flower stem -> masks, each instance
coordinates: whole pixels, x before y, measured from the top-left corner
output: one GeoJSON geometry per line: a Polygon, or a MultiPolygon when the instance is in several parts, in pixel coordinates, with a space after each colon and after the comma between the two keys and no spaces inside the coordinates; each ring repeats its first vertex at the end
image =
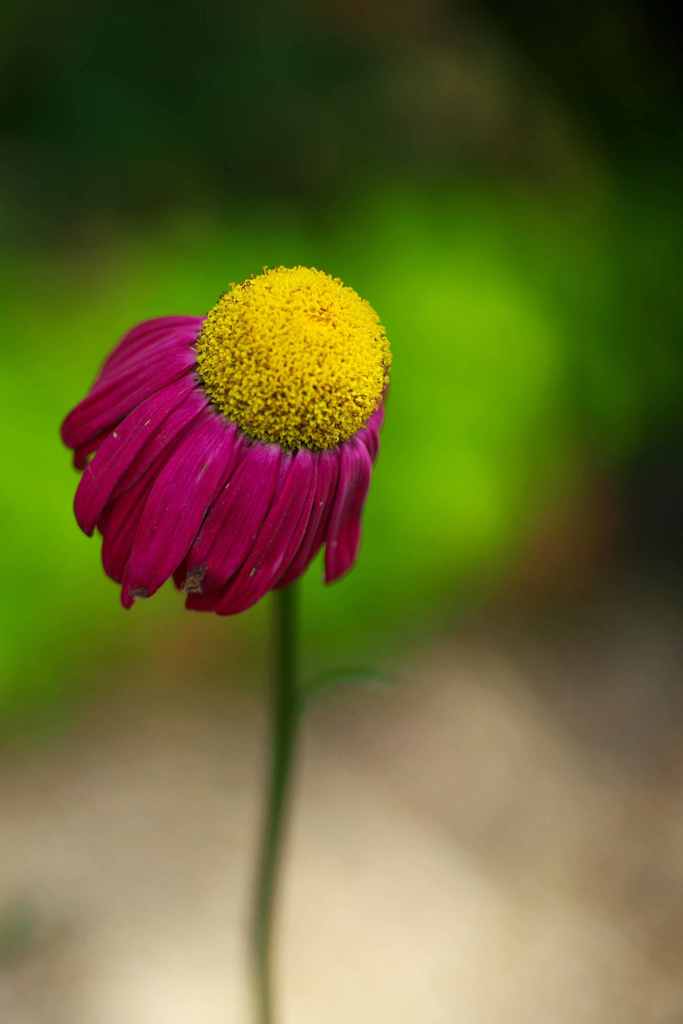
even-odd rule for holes
{"type": "Polygon", "coordinates": [[[271,720],[270,769],[254,896],[252,940],[253,944],[256,1020],[257,1024],[274,1024],[273,969],[273,924],[293,762],[296,743],[299,708],[296,680],[297,663],[297,600],[296,584],[274,591],[275,633],[275,648],[271,700],[271,720]]]}

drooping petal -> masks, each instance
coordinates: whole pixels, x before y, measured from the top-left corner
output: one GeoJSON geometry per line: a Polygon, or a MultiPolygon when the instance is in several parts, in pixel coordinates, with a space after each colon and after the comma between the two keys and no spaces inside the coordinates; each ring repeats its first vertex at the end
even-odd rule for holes
{"type": "Polygon", "coordinates": [[[170,316],[156,318],[144,321],[136,325],[125,334],[102,365],[98,378],[100,379],[109,371],[117,367],[132,355],[146,350],[157,343],[160,338],[171,334],[176,338],[194,338],[198,334],[204,319],[203,317],[181,316],[170,316]]]}
{"type": "Polygon", "coordinates": [[[380,430],[383,424],[385,416],[385,409],[384,402],[382,402],[371,416],[367,424],[368,427],[376,431],[380,430]]]}
{"type": "Polygon", "coordinates": [[[296,524],[289,534],[286,539],[286,548],[279,568],[273,572],[268,590],[277,586],[289,570],[311,526],[311,519],[317,487],[317,481],[319,462],[314,453],[305,453],[310,459],[310,467],[308,471],[308,480],[302,480],[301,491],[298,503],[299,513],[296,524]]]}
{"type": "Polygon", "coordinates": [[[74,509],[77,520],[83,531],[89,536],[120,479],[140,451],[149,441],[173,410],[184,400],[195,385],[191,376],[185,376],[157,392],[137,406],[102,443],[95,456],[88,464],[82,476],[75,496],[74,509]]]}
{"type": "Polygon", "coordinates": [[[275,494],[282,455],[279,446],[255,444],[247,447],[234,473],[212,506],[190,550],[187,560],[187,577],[200,586],[202,595],[222,588],[240,567],[252,547],[275,494]]]}
{"type": "Polygon", "coordinates": [[[112,428],[141,402],[189,371],[195,360],[195,352],[188,346],[173,351],[169,354],[162,352],[158,357],[151,353],[143,366],[127,373],[114,383],[99,386],[89,395],[67,416],[62,425],[62,438],[68,447],[79,448],[108,428],[112,428]]]}
{"type": "MultiPolygon", "coordinates": [[[[125,474],[97,523],[98,528],[103,537],[102,561],[106,573],[118,582],[122,583],[139,523],[150,493],[161,471],[170,457],[182,442],[185,435],[182,427],[190,429],[189,425],[207,405],[203,399],[200,408],[196,398],[204,396],[193,393],[181,406],[174,410],[158,432],[148,443],[136,460],[137,472],[132,467],[125,474]],[[164,438],[159,437],[163,430],[164,438]]],[[[122,602],[126,608],[130,606],[122,598],[122,602]]]]}
{"type": "Polygon", "coordinates": [[[367,448],[373,462],[376,460],[379,449],[380,439],[380,429],[382,425],[384,417],[384,406],[382,403],[371,417],[365,427],[356,436],[367,448]]]}
{"type": "Polygon", "coordinates": [[[192,346],[195,339],[194,334],[184,330],[170,331],[154,339],[152,343],[141,349],[135,349],[128,354],[124,354],[114,366],[103,371],[90,389],[88,398],[105,393],[111,394],[122,386],[128,386],[129,382],[147,369],[151,360],[161,364],[177,352],[188,350],[193,351],[192,346]]]}
{"type": "Polygon", "coordinates": [[[73,460],[73,464],[76,469],[83,471],[88,464],[91,455],[99,448],[102,443],[110,434],[110,430],[108,429],[103,431],[98,435],[90,439],[83,445],[74,449],[73,460]]]}
{"type": "Polygon", "coordinates": [[[168,456],[194,420],[203,412],[209,408],[205,395],[190,376],[193,386],[183,401],[172,410],[155,433],[149,439],[121,476],[114,491],[115,496],[129,488],[154,465],[157,464],[164,452],[168,456]]]}
{"type": "Polygon", "coordinates": [[[362,509],[370,482],[372,462],[367,448],[354,437],[340,448],[339,474],[336,493],[327,532],[325,558],[325,579],[329,584],[341,576],[354,564],[360,539],[362,509]]]}
{"type": "Polygon", "coordinates": [[[378,454],[380,441],[378,433],[366,427],[359,439],[365,446],[370,456],[371,461],[374,463],[378,454]]]}
{"type": "Polygon", "coordinates": [[[108,508],[98,524],[103,536],[102,553],[102,564],[107,575],[118,583],[122,583],[140,519],[148,496],[154,484],[155,478],[154,472],[150,471],[146,476],[139,479],[136,485],[117,498],[108,508]]]}
{"type": "Polygon", "coordinates": [[[226,588],[215,609],[220,614],[235,614],[250,607],[275,585],[287,568],[301,541],[309,520],[316,484],[316,466],[313,454],[304,449],[291,456],[284,456],[286,475],[260,530],[254,546],[236,575],[226,588]]]}
{"type": "Polygon", "coordinates": [[[304,572],[317,553],[324,540],[334,497],[338,470],[339,454],[338,450],[320,452],[316,457],[317,465],[316,489],[311,510],[311,515],[300,546],[289,568],[277,585],[284,586],[292,582],[304,572]]]}
{"type": "Polygon", "coordinates": [[[150,596],[170,577],[186,555],[236,452],[237,430],[208,407],[186,434],[161,469],[147,500],[136,534],[124,580],[122,600],[125,606],[131,605],[137,596],[150,596]]]}
{"type": "Polygon", "coordinates": [[[173,579],[176,589],[180,590],[184,590],[188,577],[188,572],[187,557],[185,557],[174,571],[173,575],[173,579]]]}

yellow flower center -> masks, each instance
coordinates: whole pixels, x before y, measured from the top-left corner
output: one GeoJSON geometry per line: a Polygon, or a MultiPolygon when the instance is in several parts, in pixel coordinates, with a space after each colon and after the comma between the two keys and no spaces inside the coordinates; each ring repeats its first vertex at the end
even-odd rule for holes
{"type": "Polygon", "coordinates": [[[198,376],[209,398],[220,411],[252,438],[288,449],[328,449],[345,441],[364,425],[381,400],[386,385],[391,358],[388,340],[376,313],[352,288],[318,270],[299,266],[292,268],[277,267],[229,288],[208,314],[196,343],[198,376]]]}

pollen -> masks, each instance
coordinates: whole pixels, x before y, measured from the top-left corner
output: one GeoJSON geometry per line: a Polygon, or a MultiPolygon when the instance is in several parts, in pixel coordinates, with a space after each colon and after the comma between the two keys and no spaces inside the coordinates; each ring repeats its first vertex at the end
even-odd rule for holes
{"type": "Polygon", "coordinates": [[[211,403],[247,435],[262,442],[279,444],[283,448],[321,450],[336,447],[362,428],[381,401],[388,379],[391,356],[388,339],[374,309],[351,288],[320,270],[300,266],[271,268],[230,288],[208,314],[196,343],[198,377],[211,403]]]}

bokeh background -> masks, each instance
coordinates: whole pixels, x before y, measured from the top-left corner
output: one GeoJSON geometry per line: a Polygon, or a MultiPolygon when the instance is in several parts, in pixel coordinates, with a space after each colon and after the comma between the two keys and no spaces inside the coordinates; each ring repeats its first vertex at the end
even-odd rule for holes
{"type": "Polygon", "coordinates": [[[681,46],[673,12],[663,2],[560,6],[498,0],[240,5],[214,2],[184,9],[96,2],[4,6],[1,18],[2,159],[0,167],[4,581],[0,597],[0,1018],[10,1024],[244,1020],[244,928],[264,751],[262,679],[267,668],[268,601],[235,621],[185,613],[172,587],[126,614],[100,567],[97,543],[80,535],[70,511],[76,477],[57,435],[61,418],[84,393],[106,351],[129,325],[149,316],[206,311],[225,287],[266,265],[313,264],[345,279],[379,310],[396,354],[389,411],[357,569],[329,590],[314,565],[304,584],[305,679],[376,666],[381,686],[342,687],[319,698],[308,720],[285,892],[281,981],[285,1020],[667,1022],[683,1021],[682,512],[683,371],[681,46]]]}

